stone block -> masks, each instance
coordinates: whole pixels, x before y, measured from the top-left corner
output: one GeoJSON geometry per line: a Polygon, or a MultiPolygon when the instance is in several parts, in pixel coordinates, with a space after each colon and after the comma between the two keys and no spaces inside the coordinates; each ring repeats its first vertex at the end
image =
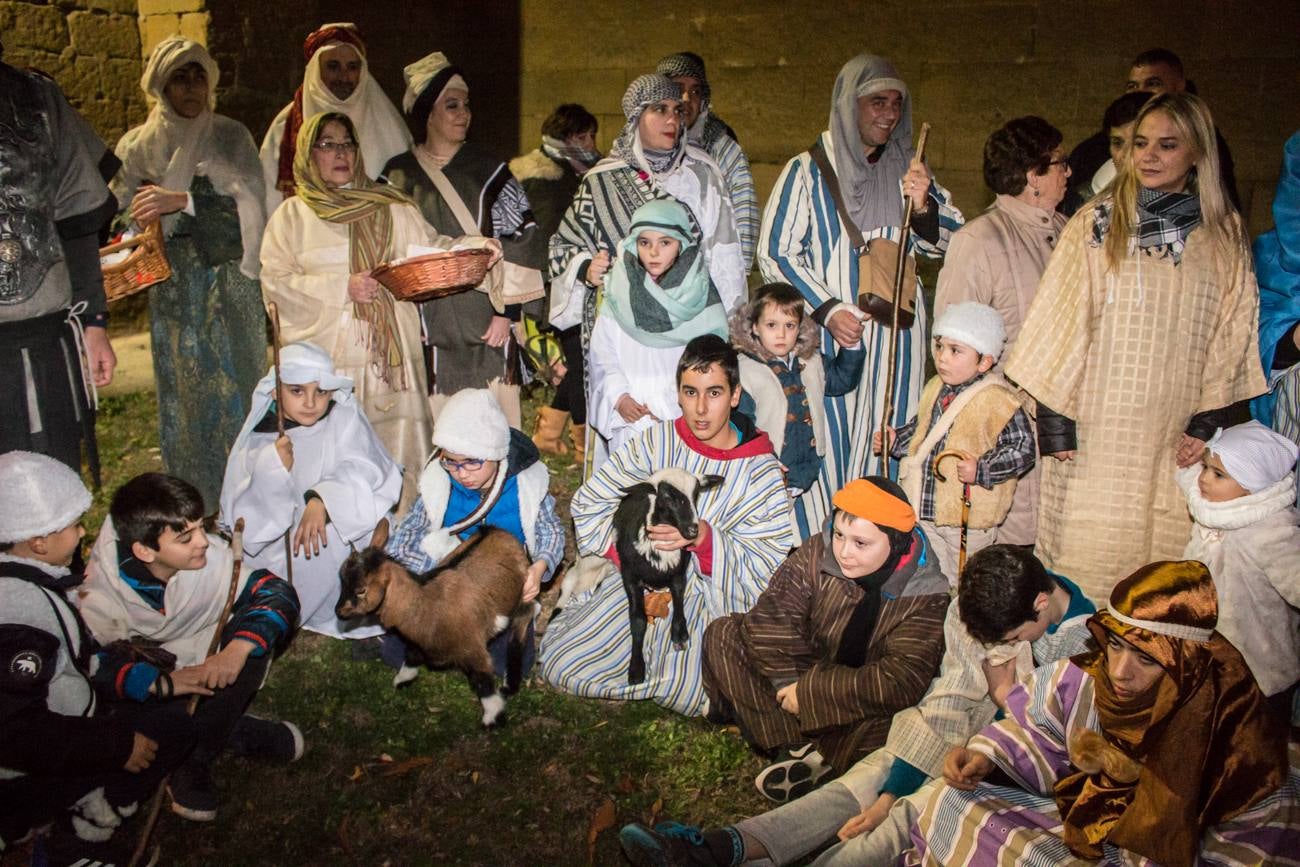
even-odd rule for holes
{"type": "Polygon", "coordinates": [[[203,11],[207,6],[206,0],[138,0],[138,11],[141,16],[160,14],[178,14],[203,11]]]}
{"type": "Polygon", "coordinates": [[[7,50],[20,47],[57,53],[69,44],[68,31],[64,16],[59,9],[49,6],[39,6],[24,2],[12,2],[8,0],[0,0],[0,33],[4,34],[7,50]]]}
{"type": "Polygon", "coordinates": [[[154,15],[142,15],[139,19],[141,54],[146,59],[157,44],[164,39],[180,32],[180,16],[176,14],[158,14],[154,15]]]}
{"type": "Polygon", "coordinates": [[[181,35],[193,41],[206,45],[208,33],[209,15],[206,11],[181,14],[179,26],[181,35]]]}
{"type": "Polygon", "coordinates": [[[72,5],[87,9],[135,16],[138,12],[137,0],[76,0],[72,5]]]}
{"type": "Polygon", "coordinates": [[[116,14],[101,14],[75,10],[69,15],[67,21],[73,47],[80,54],[126,58],[139,56],[140,50],[138,25],[133,17],[116,14]]]}
{"type": "Polygon", "coordinates": [[[144,97],[140,84],[143,65],[138,55],[133,59],[109,58],[104,62],[102,72],[102,91],[107,98],[129,101],[142,101],[144,97]]]}

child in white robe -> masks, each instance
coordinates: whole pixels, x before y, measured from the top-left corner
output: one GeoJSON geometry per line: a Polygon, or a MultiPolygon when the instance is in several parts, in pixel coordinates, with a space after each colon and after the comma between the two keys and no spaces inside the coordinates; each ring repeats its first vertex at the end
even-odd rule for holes
{"type": "Polygon", "coordinates": [[[365,545],[379,520],[394,508],[401,494],[402,468],[388,454],[352,394],[353,380],[336,374],[330,354],[314,344],[303,342],[286,345],[281,352],[285,433],[277,435],[274,368],[259,382],[252,399],[252,409],[228,458],[221,498],[221,523],[229,528],[241,516],[244,520],[245,563],[287,577],[285,535],[289,531],[293,551],[292,579],[301,602],[301,626],[316,632],[340,638],[365,638],[382,634],[383,628],[374,622],[337,620],[333,611],[340,592],[339,567],[353,546],[365,545]]]}

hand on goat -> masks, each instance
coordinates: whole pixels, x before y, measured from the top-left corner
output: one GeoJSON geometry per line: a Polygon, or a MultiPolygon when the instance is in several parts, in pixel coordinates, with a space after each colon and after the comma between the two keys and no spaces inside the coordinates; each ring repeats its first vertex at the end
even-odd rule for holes
{"type": "Polygon", "coordinates": [[[797,681],[784,686],[776,692],[776,698],[783,710],[797,717],[799,712],[797,693],[797,681]]]}
{"type": "Polygon", "coordinates": [[[653,524],[647,530],[647,537],[653,542],[656,549],[662,551],[679,550],[695,544],[705,533],[706,524],[701,519],[696,537],[688,539],[684,537],[678,528],[667,524],[653,524]]]}
{"type": "Polygon", "coordinates": [[[319,555],[322,547],[327,547],[327,529],[328,515],[323,500],[315,496],[307,504],[293,541],[293,551],[296,557],[299,553],[305,554],[306,559],[311,559],[313,555],[319,555]]]}
{"type": "Polygon", "coordinates": [[[521,602],[531,602],[538,596],[542,580],[547,570],[547,563],[541,559],[532,563],[526,571],[521,602]]]}

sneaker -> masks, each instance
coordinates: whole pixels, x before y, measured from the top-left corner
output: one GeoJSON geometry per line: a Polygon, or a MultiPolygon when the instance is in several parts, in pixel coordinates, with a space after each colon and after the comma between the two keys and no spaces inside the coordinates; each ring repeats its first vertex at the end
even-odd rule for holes
{"type": "Polygon", "coordinates": [[[302,733],[296,725],[287,721],[271,721],[246,713],[236,723],[227,742],[227,747],[233,755],[284,764],[296,761],[303,755],[305,745],[302,733]]]}
{"type": "MultiPolygon", "coordinates": [[[[128,867],[137,841],[118,832],[103,842],[93,842],[82,839],[69,830],[56,829],[47,837],[38,838],[34,846],[31,863],[56,867],[128,867]]],[[[159,858],[159,847],[155,844],[140,860],[139,867],[155,867],[159,858]]]]}
{"type": "Polygon", "coordinates": [[[197,822],[211,822],[216,818],[219,801],[216,788],[212,780],[209,765],[193,762],[187,762],[178,767],[168,779],[167,789],[172,801],[172,811],[183,818],[197,822]]]}
{"type": "Polygon", "coordinates": [[[756,776],[755,783],[757,790],[772,802],[783,804],[803,796],[819,786],[831,771],[821,755],[810,742],[783,750],[777,761],[767,767],[756,776]]]}
{"type": "Polygon", "coordinates": [[[620,843],[627,858],[638,867],[718,867],[718,864],[705,840],[704,835],[698,827],[674,822],[664,822],[652,829],[640,822],[624,826],[619,835],[620,843]]]}

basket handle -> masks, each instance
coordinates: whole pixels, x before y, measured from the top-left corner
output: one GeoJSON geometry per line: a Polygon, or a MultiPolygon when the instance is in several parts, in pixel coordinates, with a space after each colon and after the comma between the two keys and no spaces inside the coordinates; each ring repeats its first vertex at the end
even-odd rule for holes
{"type": "Polygon", "coordinates": [[[157,239],[159,222],[155,221],[146,225],[142,233],[131,238],[100,248],[99,255],[103,257],[124,250],[131,249],[157,239]]]}

